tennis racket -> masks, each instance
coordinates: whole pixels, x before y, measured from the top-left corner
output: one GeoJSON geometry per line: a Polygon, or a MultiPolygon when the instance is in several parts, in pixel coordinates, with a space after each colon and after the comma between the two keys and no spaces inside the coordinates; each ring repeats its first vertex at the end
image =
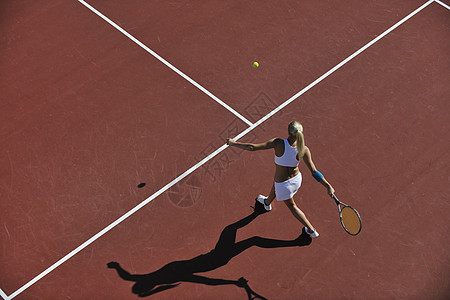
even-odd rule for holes
{"type": "Polygon", "coordinates": [[[335,201],[337,205],[339,213],[340,221],[345,231],[351,235],[355,236],[360,233],[362,226],[361,218],[358,212],[352,207],[346,204],[339,201],[337,197],[334,194],[332,197],[335,201]]]}

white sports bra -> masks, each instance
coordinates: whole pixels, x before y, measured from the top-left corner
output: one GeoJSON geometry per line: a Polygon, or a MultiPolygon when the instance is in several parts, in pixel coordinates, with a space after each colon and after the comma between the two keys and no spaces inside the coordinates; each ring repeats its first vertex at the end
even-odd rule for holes
{"type": "Polygon", "coordinates": [[[275,155],[275,163],[278,165],[286,167],[297,167],[299,163],[299,160],[297,160],[297,156],[298,152],[296,147],[292,147],[287,140],[288,139],[283,139],[284,143],[284,151],[283,156],[279,157],[275,155]]]}

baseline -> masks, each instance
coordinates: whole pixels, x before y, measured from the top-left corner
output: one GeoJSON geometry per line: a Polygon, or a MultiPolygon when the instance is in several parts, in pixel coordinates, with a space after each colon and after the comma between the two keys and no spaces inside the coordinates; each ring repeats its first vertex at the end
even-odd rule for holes
{"type": "MultiPolygon", "coordinates": [[[[69,253],[17,290],[8,297],[3,299],[7,300],[12,299],[18,295],[62,264],[81,251],[99,238],[146,205],[180,181],[199,168],[229,146],[225,144],[177,177],[165,186],[143,201],[125,214],[69,253]]],[[[377,37],[358,50],[303,89],[266,115],[235,137],[236,141],[251,131],[289,104],[347,63],[385,36],[415,15],[436,0],[430,0],[421,6],[392,26],[377,37]]],[[[82,0],[77,1],[84,2],[82,0]]]]}

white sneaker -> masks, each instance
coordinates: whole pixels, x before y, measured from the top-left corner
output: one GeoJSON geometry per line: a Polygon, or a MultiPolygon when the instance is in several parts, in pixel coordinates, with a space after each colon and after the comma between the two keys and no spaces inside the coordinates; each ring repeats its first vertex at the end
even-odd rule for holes
{"type": "Polygon", "coordinates": [[[315,230],[312,232],[306,227],[304,227],[306,233],[312,237],[312,238],[316,238],[319,236],[319,232],[318,234],[317,230],[313,229],[315,230]]]}
{"type": "Polygon", "coordinates": [[[272,206],[271,205],[267,205],[266,206],[265,201],[268,197],[262,195],[258,195],[256,199],[259,203],[263,204],[266,211],[270,211],[272,208],[272,206]]]}

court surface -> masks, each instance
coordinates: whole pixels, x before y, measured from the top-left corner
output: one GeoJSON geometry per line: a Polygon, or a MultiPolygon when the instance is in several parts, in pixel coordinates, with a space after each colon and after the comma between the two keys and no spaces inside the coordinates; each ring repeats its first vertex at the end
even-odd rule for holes
{"type": "MultiPolygon", "coordinates": [[[[336,206],[302,163],[303,185],[294,199],[321,234],[308,246],[264,248],[253,246],[232,258],[228,263],[200,275],[204,283],[183,282],[148,298],[163,299],[248,299],[245,289],[232,284],[216,284],[245,278],[253,291],[268,299],[446,299],[450,297],[449,217],[450,63],[450,2],[417,0],[253,1],[116,1],[23,0],[0,2],[0,89],[0,294],[3,299],[137,299],[131,291],[132,282],[122,280],[106,263],[115,261],[132,274],[149,274],[174,261],[189,260],[212,251],[225,227],[251,214],[255,196],[269,193],[273,178],[273,151],[247,152],[225,146],[225,139],[235,137],[244,142],[262,142],[274,137],[287,137],[287,124],[294,119],[303,123],[306,143],[312,151],[314,162],[334,187],[340,200],[357,208],[363,219],[363,229],[356,238],[345,233],[339,222],[336,206]],[[261,66],[253,69],[252,62],[257,60],[261,66]]],[[[256,236],[280,241],[295,240],[302,228],[282,203],[277,202],[271,212],[260,216],[237,231],[236,242],[256,236]]]]}

